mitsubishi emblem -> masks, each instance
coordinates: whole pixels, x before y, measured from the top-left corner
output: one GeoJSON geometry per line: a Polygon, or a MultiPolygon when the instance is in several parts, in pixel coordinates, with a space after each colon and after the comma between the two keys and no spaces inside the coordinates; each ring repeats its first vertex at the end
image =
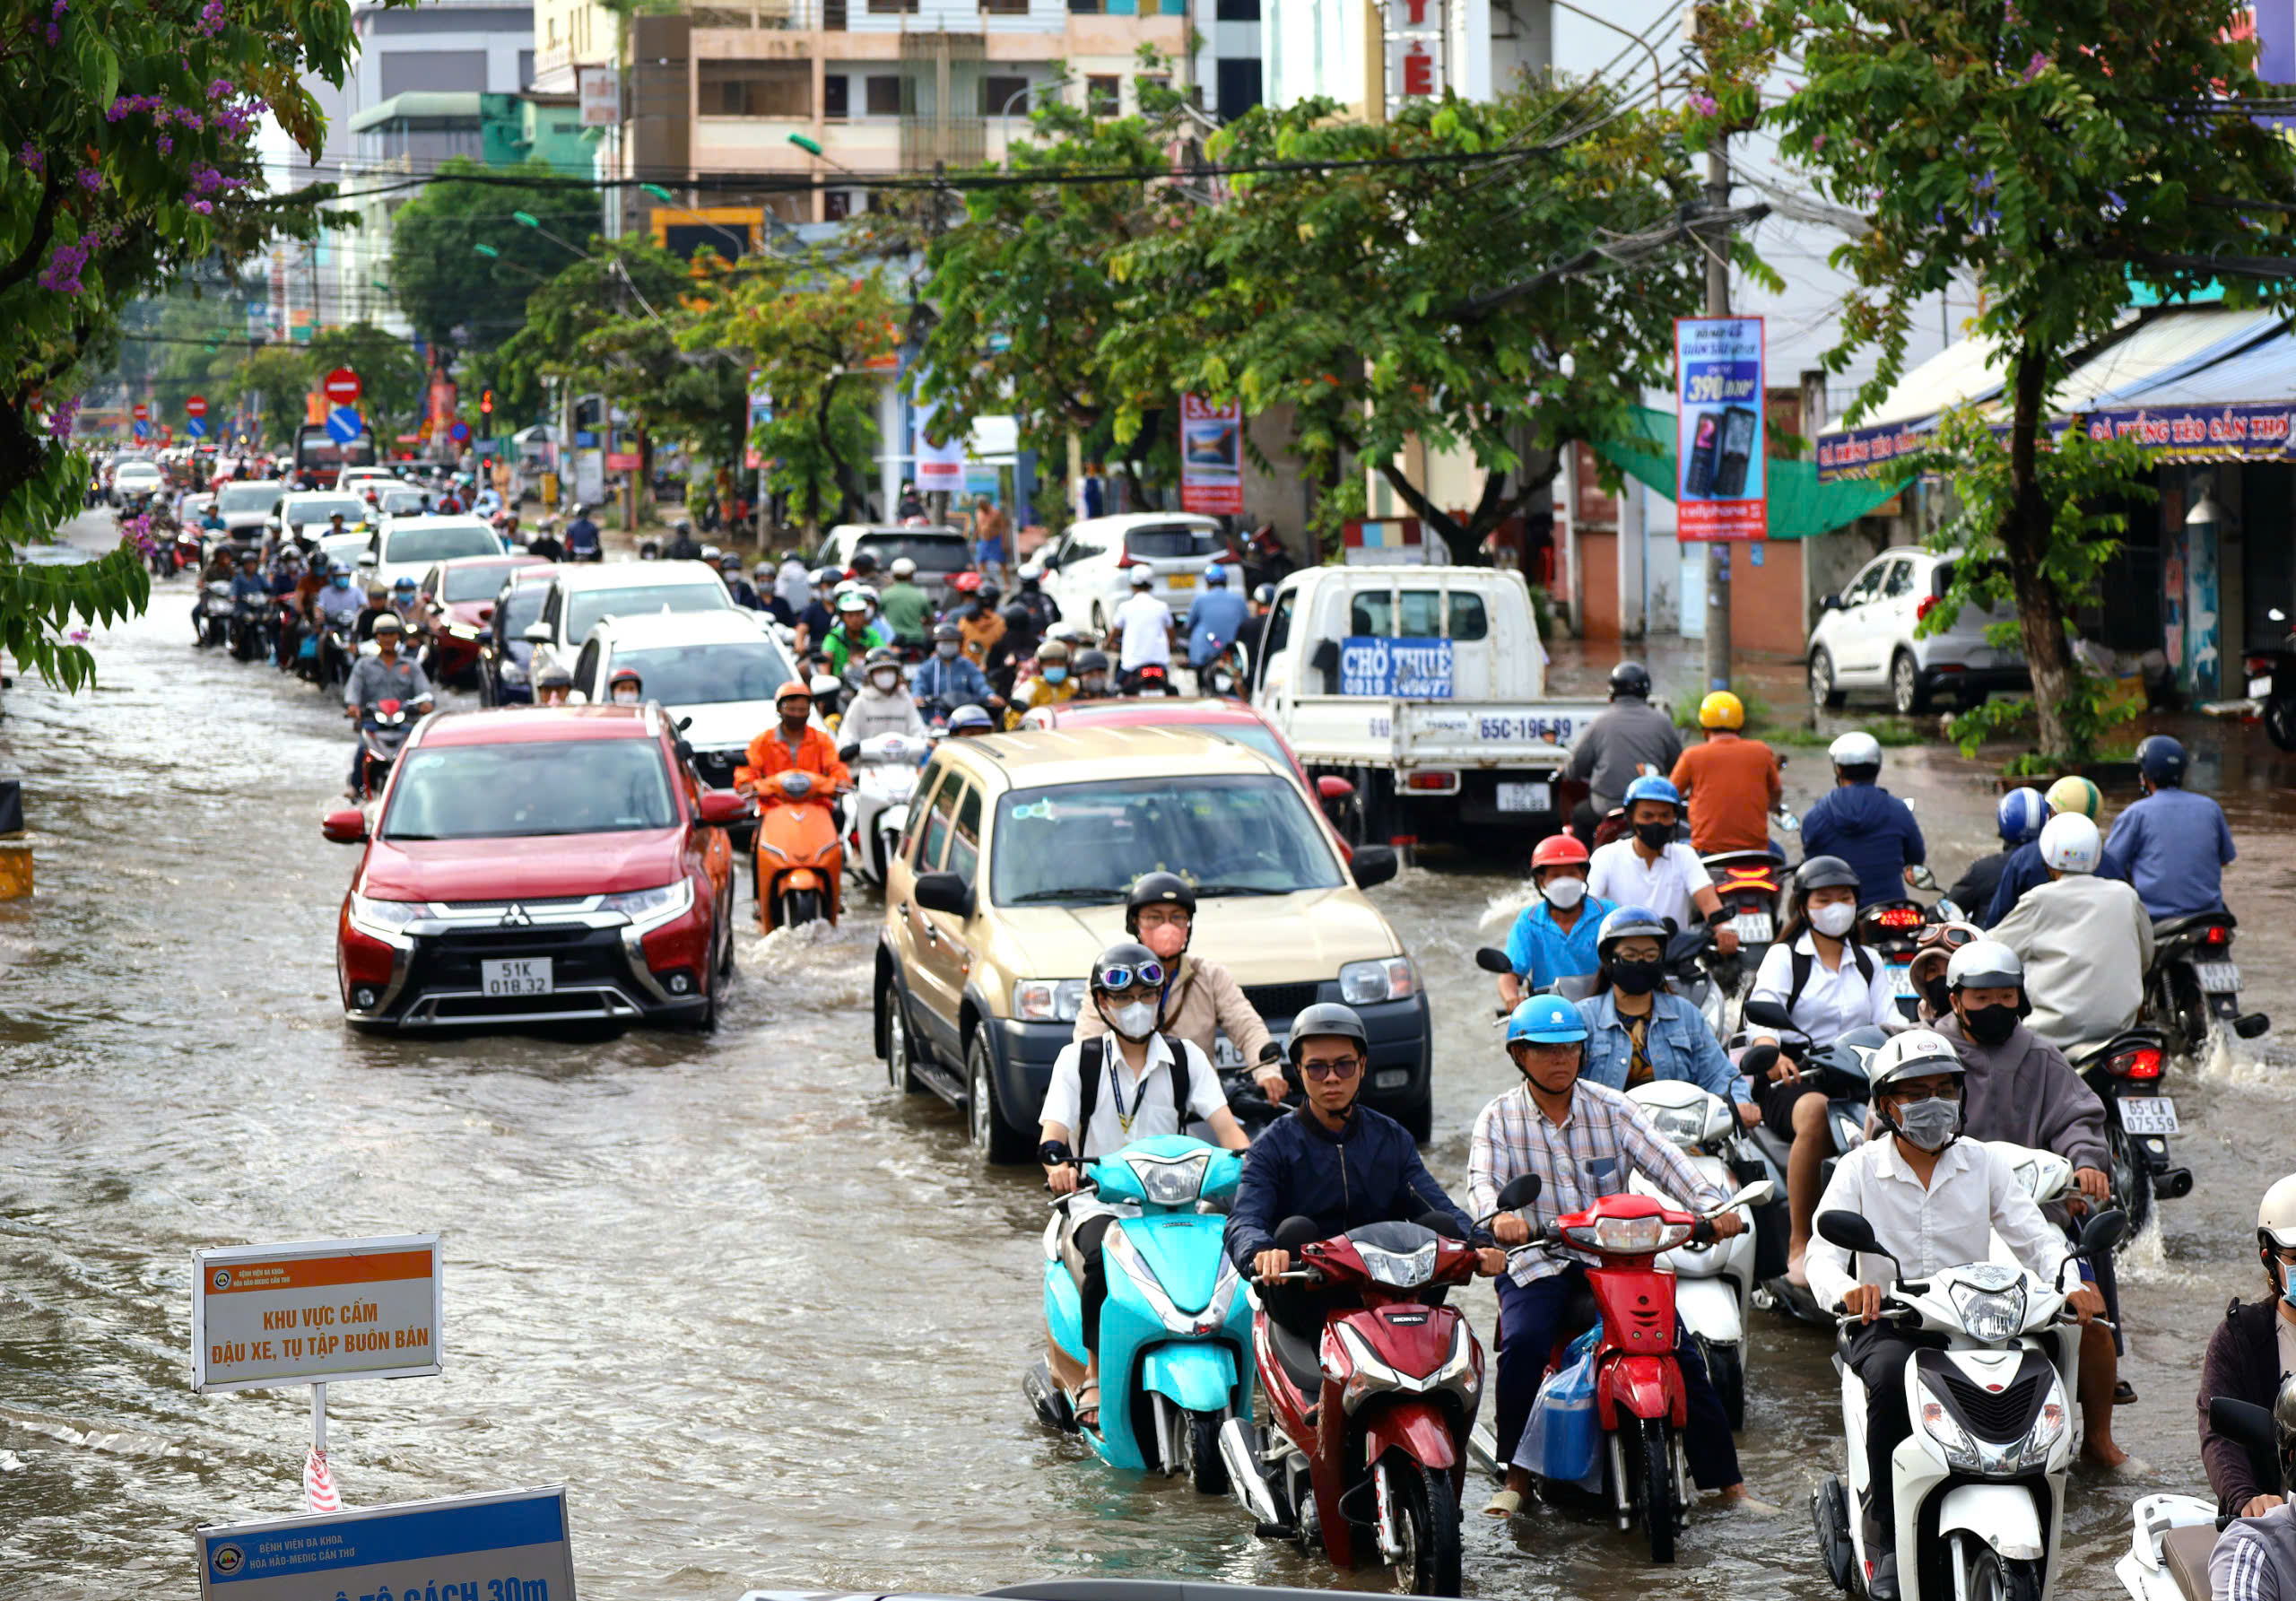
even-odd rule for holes
{"type": "Polygon", "coordinates": [[[532,920],[523,905],[515,903],[509,905],[500,921],[500,927],[525,927],[532,926],[532,920]]]}

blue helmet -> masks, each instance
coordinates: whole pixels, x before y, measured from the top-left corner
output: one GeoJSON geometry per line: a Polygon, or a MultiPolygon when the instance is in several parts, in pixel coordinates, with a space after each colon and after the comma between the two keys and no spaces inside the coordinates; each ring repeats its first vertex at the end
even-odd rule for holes
{"type": "Polygon", "coordinates": [[[1587,1037],[1587,1026],[1575,1005],[1555,995],[1537,995],[1523,999],[1508,1017],[1505,1043],[1509,1047],[1516,1043],[1552,1044],[1583,1042],[1587,1037]]]}
{"type": "Polygon", "coordinates": [[[1203,572],[1204,580],[1208,587],[1224,587],[1228,581],[1227,570],[1220,563],[1215,561],[1207,565],[1203,572]]]}
{"type": "Polygon", "coordinates": [[[1631,809],[1636,802],[1643,800],[1660,801],[1674,806],[1679,811],[1683,805],[1682,795],[1668,779],[1654,775],[1644,775],[1632,780],[1627,788],[1622,805],[1631,809]]]}
{"type": "Polygon", "coordinates": [[[1610,946],[1615,942],[1628,937],[1645,936],[1657,938],[1663,948],[1677,931],[1674,926],[1648,907],[1629,905],[1618,907],[1606,915],[1598,927],[1596,947],[1599,958],[1607,959],[1610,946]]]}
{"type": "Polygon", "coordinates": [[[2179,787],[2183,782],[2188,761],[2186,751],[2179,742],[2169,735],[2154,735],[2142,742],[2135,754],[2142,776],[2156,786],[2179,787]]]}
{"type": "Polygon", "coordinates": [[[2048,817],[2048,808],[2042,795],[2030,787],[2020,787],[2010,791],[2002,797],[1996,808],[1997,832],[2002,840],[2010,845],[2020,844],[2035,839],[2048,817]]]}

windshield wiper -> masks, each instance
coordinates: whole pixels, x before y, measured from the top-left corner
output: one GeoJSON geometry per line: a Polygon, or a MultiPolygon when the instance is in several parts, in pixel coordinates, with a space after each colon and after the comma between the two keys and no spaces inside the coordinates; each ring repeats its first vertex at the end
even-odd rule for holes
{"type": "Polygon", "coordinates": [[[1005,903],[1016,905],[1060,902],[1081,904],[1106,904],[1122,901],[1126,898],[1127,892],[1121,888],[1093,886],[1080,888],[1065,887],[1041,890],[1019,896],[1005,903]]]}
{"type": "Polygon", "coordinates": [[[395,831],[384,836],[386,840],[392,842],[411,840],[419,841],[433,841],[439,837],[426,833],[403,832],[395,831]]]}
{"type": "Polygon", "coordinates": [[[1289,889],[1257,885],[1220,883],[1195,886],[1195,892],[1199,897],[1229,895],[1240,896],[1251,896],[1281,895],[1294,892],[1289,889]]]}

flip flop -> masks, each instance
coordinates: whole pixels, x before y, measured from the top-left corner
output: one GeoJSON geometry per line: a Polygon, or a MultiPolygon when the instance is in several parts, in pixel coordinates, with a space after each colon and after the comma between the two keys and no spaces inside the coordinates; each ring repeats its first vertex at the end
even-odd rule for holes
{"type": "Polygon", "coordinates": [[[1502,1488],[1493,1494],[1483,1509],[1484,1515],[1495,1518],[1509,1518],[1519,1512],[1524,1500],[1521,1493],[1514,1490],[1502,1488]]]}
{"type": "Polygon", "coordinates": [[[1088,1379],[1079,1391],[1077,1403],[1074,1409],[1074,1421],[1080,1429],[1098,1432],[1099,1397],[1100,1387],[1098,1381],[1088,1379]]]}

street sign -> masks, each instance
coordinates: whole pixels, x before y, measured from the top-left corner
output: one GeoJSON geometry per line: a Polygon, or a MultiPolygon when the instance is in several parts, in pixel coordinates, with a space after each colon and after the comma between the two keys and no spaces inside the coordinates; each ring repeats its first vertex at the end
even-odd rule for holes
{"type": "Polygon", "coordinates": [[[1681,540],[1760,540],[1767,535],[1764,430],[1764,326],[1761,318],[1676,318],[1678,428],[1677,535],[1681,540]]]}
{"type": "Polygon", "coordinates": [[[347,1597],[449,1595],[497,1601],[576,1601],[563,1485],[410,1502],[361,1510],[201,1527],[197,1531],[202,1601],[308,1601],[332,1592],[347,1597]]]}
{"type": "Polygon", "coordinates": [[[204,438],[207,431],[206,424],[203,418],[195,414],[187,421],[187,433],[195,438],[204,438]]]}
{"type": "Polygon", "coordinates": [[[206,399],[203,396],[194,395],[187,397],[183,405],[187,416],[194,418],[204,418],[207,413],[208,407],[206,399]]]}
{"type": "Polygon", "coordinates": [[[149,438],[150,425],[147,420],[138,418],[134,421],[133,427],[134,435],[138,440],[149,438]]]}
{"type": "Polygon", "coordinates": [[[327,373],[322,387],[326,396],[338,407],[348,407],[361,397],[362,387],[359,376],[350,368],[337,368],[327,373]]]}
{"type": "Polygon", "coordinates": [[[358,411],[347,405],[339,405],[329,410],[325,424],[331,438],[340,442],[348,443],[357,439],[363,430],[364,424],[358,411]]]}
{"type": "Polygon", "coordinates": [[[458,420],[450,426],[448,431],[449,438],[457,444],[467,442],[470,439],[472,431],[467,423],[458,420]]]}
{"type": "Polygon", "coordinates": [[[172,426],[162,424],[161,431],[161,439],[163,445],[172,443],[172,426]]]}
{"type": "Polygon", "coordinates": [[[431,1375],[439,1371],[441,1310],[439,1237],[435,1234],[206,1249],[194,1252],[193,1388],[204,1393],[364,1379],[431,1375]]]}
{"type": "Polygon", "coordinates": [[[1218,407],[1192,394],[1182,396],[1181,425],[1182,509],[1207,515],[1239,515],[1244,511],[1243,491],[1242,414],[1239,402],[1218,407]]]}
{"type": "Polygon", "coordinates": [[[132,417],[137,421],[144,421],[148,419],[150,413],[148,405],[140,401],[134,404],[132,410],[132,417]]]}

